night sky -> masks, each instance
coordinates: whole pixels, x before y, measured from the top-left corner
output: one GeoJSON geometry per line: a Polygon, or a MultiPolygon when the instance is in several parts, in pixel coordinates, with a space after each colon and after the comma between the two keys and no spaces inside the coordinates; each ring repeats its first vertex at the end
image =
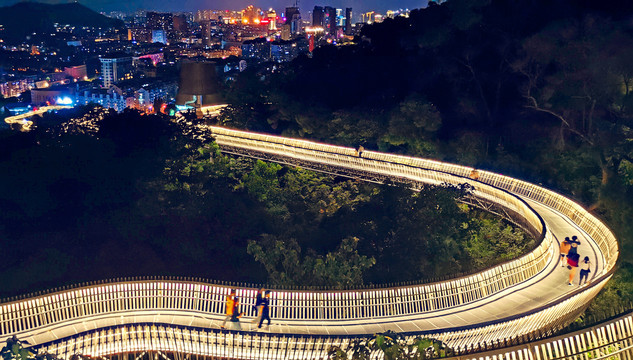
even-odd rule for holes
{"type": "MultiPolygon", "coordinates": [[[[293,5],[295,0],[79,0],[80,3],[98,11],[111,11],[115,10],[132,11],[140,9],[146,9],[164,11],[194,11],[200,9],[222,9],[239,10],[250,4],[265,9],[272,7],[278,11],[293,5]]],[[[355,14],[365,11],[374,10],[383,13],[389,9],[407,8],[412,9],[425,7],[428,0],[299,0],[299,5],[302,11],[312,9],[314,5],[331,6],[339,8],[352,7],[355,14]]],[[[19,0],[0,0],[0,6],[12,5],[19,0]]],[[[69,2],[69,0],[39,0],[39,2],[56,3],[62,3],[69,2]]]]}

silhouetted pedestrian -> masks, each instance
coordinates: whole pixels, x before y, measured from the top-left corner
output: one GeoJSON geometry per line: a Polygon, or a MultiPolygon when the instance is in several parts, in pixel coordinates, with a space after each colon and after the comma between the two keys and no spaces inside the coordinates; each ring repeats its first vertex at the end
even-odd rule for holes
{"type": "Polygon", "coordinates": [[[580,274],[579,285],[582,286],[583,284],[583,279],[585,283],[586,284],[588,280],[588,276],[591,271],[590,269],[591,265],[588,255],[587,257],[586,255],[580,265],[580,274]]]}
{"type": "Polygon", "coordinates": [[[568,255],[569,257],[569,254],[577,254],[578,250],[578,246],[581,244],[577,237],[577,236],[573,235],[571,241],[570,240],[571,247],[569,250],[568,255]]]}
{"type": "Polygon", "coordinates": [[[230,320],[233,314],[234,306],[234,301],[236,297],[236,290],[232,288],[229,295],[227,295],[226,302],[225,307],[226,305],[225,312],[226,316],[220,327],[224,330],[227,321],[230,320]]]}
{"type": "Polygon", "coordinates": [[[266,291],[265,295],[262,300],[261,304],[262,308],[262,313],[258,328],[261,328],[264,321],[264,320],[268,320],[267,326],[270,326],[271,322],[269,304],[270,306],[270,291],[266,291]]]}
{"type": "Polygon", "coordinates": [[[234,297],[234,305],[230,321],[232,325],[231,329],[241,331],[241,325],[239,321],[239,319],[243,314],[243,313],[239,311],[239,307],[240,303],[238,297],[234,297]]]}
{"type": "Polygon", "coordinates": [[[257,293],[254,307],[256,316],[252,323],[255,324],[259,323],[262,315],[262,303],[261,305],[264,295],[264,288],[260,288],[257,293]]]}

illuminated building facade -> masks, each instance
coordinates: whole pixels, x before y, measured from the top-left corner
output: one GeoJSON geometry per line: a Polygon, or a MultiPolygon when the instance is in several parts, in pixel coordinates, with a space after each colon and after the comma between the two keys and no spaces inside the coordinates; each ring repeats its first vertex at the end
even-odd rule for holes
{"type": "Polygon", "coordinates": [[[339,28],[343,28],[345,24],[345,20],[344,11],[345,10],[337,8],[336,11],[336,17],[337,27],[339,28]]]}
{"type": "Polygon", "coordinates": [[[312,23],[313,27],[322,27],[326,34],[333,36],[336,34],[337,24],[337,11],[335,8],[328,6],[323,7],[319,6],[315,6],[313,12],[313,21],[312,23]]]}
{"type": "Polygon", "coordinates": [[[337,18],[336,9],[332,7],[328,6],[327,5],[324,9],[324,23],[323,25],[326,33],[332,36],[336,35],[337,23],[337,18]]]}
{"type": "Polygon", "coordinates": [[[73,77],[73,79],[75,79],[79,80],[79,79],[83,80],[87,79],[87,70],[86,65],[80,65],[76,66],[67,67],[64,69],[64,73],[69,76],[73,77]]]}
{"type": "Polygon", "coordinates": [[[66,102],[63,100],[69,99],[74,96],[72,88],[62,87],[51,87],[53,88],[39,89],[31,89],[31,104],[40,106],[41,105],[56,105],[60,102],[66,102]]]}
{"type": "Polygon", "coordinates": [[[370,24],[374,22],[376,13],[373,11],[369,11],[371,12],[368,12],[361,14],[361,22],[363,23],[370,24]]]}
{"type": "Polygon", "coordinates": [[[271,8],[268,12],[267,14],[268,26],[268,30],[273,32],[276,31],[277,31],[277,15],[275,11],[271,8]]]}
{"type": "Polygon", "coordinates": [[[103,81],[103,86],[107,88],[110,87],[119,81],[132,78],[132,56],[125,54],[115,54],[111,55],[107,55],[101,58],[100,57],[101,65],[101,74],[103,81]]]}
{"type": "Polygon", "coordinates": [[[168,44],[167,37],[165,30],[152,30],[152,41],[153,43],[157,43],[168,44]]]}
{"type": "Polygon", "coordinates": [[[0,83],[0,94],[6,98],[19,96],[22,92],[30,90],[35,87],[35,83],[33,79],[19,79],[21,80],[16,80],[4,82],[5,83],[0,83]]]}
{"type": "Polygon", "coordinates": [[[242,15],[241,20],[243,24],[260,24],[262,17],[262,13],[261,9],[256,8],[252,5],[249,5],[248,7],[243,10],[242,11],[242,15]]]}
{"type": "Polygon", "coordinates": [[[285,24],[289,25],[289,29],[290,37],[301,33],[301,15],[298,7],[287,7],[285,15],[286,21],[285,19],[285,24]]]}
{"type": "Polygon", "coordinates": [[[264,61],[269,60],[271,55],[271,44],[267,39],[262,37],[262,38],[253,39],[253,40],[244,41],[242,45],[242,57],[248,59],[254,59],[264,61]]]}
{"type": "Polygon", "coordinates": [[[146,18],[147,16],[146,26],[148,29],[157,30],[163,30],[170,31],[174,29],[173,16],[171,13],[147,12],[146,18]]]}
{"type": "Polygon", "coordinates": [[[276,62],[288,62],[292,60],[302,53],[307,53],[309,49],[308,48],[308,41],[304,38],[299,38],[289,41],[273,41],[270,45],[270,52],[272,60],[276,62]]]}
{"type": "Polygon", "coordinates": [[[201,31],[202,39],[202,44],[206,46],[210,46],[212,42],[212,25],[211,20],[202,20],[201,23],[202,33],[201,31]]]}
{"type": "Polygon", "coordinates": [[[145,28],[141,27],[142,28],[132,28],[128,29],[128,38],[127,36],[128,41],[145,42],[151,42],[152,38],[152,30],[150,29],[145,28]]]}

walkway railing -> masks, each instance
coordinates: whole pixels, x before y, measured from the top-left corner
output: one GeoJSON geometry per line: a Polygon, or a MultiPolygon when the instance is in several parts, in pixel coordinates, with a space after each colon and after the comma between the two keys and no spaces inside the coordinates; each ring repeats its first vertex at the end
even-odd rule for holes
{"type": "MultiPolygon", "coordinates": [[[[551,233],[546,231],[542,220],[526,203],[510,193],[476,181],[436,171],[401,166],[406,172],[385,163],[361,159],[364,167],[379,166],[387,174],[391,173],[421,182],[461,184],[468,183],[473,186],[475,196],[497,204],[520,215],[535,233],[541,233],[544,239],[533,251],[516,260],[510,261],[475,274],[437,283],[394,288],[341,291],[291,291],[277,290],[272,293],[271,315],[278,320],[351,320],[373,319],[429,312],[451,308],[484,298],[531,278],[539,273],[556,254],[551,233]]],[[[229,287],[199,283],[187,283],[163,281],[147,281],[93,286],[39,297],[25,301],[19,301],[0,306],[0,334],[10,334],[83,317],[127,311],[170,309],[202,312],[220,315],[224,312],[224,300],[229,291],[229,287]]],[[[254,304],[255,289],[240,289],[238,293],[245,304],[254,304]]],[[[353,164],[359,158],[343,157],[341,159],[353,164]]],[[[311,152],[318,156],[322,155],[318,152],[311,152]]],[[[321,157],[320,161],[331,161],[321,157]]]]}
{"type": "MultiPolygon", "coordinates": [[[[367,172],[382,173],[390,176],[417,180],[423,170],[454,175],[468,180],[475,168],[431,160],[364,150],[359,157],[355,149],[307,141],[216,127],[208,127],[221,147],[236,147],[270,153],[294,159],[325,163],[335,166],[367,172]]],[[[477,182],[490,185],[541,203],[558,211],[569,218],[599,244],[606,264],[605,272],[610,271],[615,265],[619,253],[617,241],[611,231],[599,220],[580,205],[565,197],[552,191],[531,183],[483,170],[477,170],[477,182]]],[[[426,178],[432,180],[432,176],[426,178]]]]}
{"type": "MultiPolygon", "coordinates": [[[[391,320],[400,317],[454,308],[483,299],[538,276],[549,263],[557,260],[557,247],[552,235],[536,212],[514,193],[538,201],[559,211],[568,217],[597,241],[605,261],[605,270],[587,287],[580,289],[567,297],[515,318],[502,319],[475,326],[437,331],[439,338],[452,341],[454,346],[467,346],[475,339],[484,340],[515,337],[542,329],[562,326],[582,310],[608,280],[618,256],[617,242],[607,227],[580,206],[560,195],[532,184],[490,172],[478,171],[478,180],[471,179],[472,168],[434,161],[367,151],[358,156],[354,149],[214,127],[209,127],[221,149],[240,149],[275,155],[291,161],[320,164],[371,176],[376,174],[399,181],[441,184],[471,184],[475,196],[503,207],[520,216],[543,239],[533,251],[519,258],[472,275],[435,283],[392,288],[337,291],[300,291],[278,290],[272,292],[271,316],[280,322],[289,321],[315,322],[336,321],[348,324],[391,320]]],[[[117,314],[170,311],[219,316],[223,314],[225,296],[229,293],[230,287],[199,282],[160,281],[132,281],[128,282],[94,285],[15,301],[0,305],[0,337],[47,327],[117,314]]],[[[254,303],[255,288],[240,288],[238,293],[249,312],[246,316],[252,316],[250,305],[254,303]]]]}
{"type": "MultiPolygon", "coordinates": [[[[311,336],[287,334],[272,334],[248,332],[223,331],[200,328],[171,326],[164,324],[134,324],[136,325],[115,326],[79,334],[70,339],[51,342],[38,347],[41,351],[55,354],[64,359],[68,359],[76,353],[96,357],[147,351],[158,351],[170,353],[180,353],[212,357],[243,359],[327,359],[328,352],[333,346],[348,350],[351,343],[365,337],[351,336],[311,336]]],[[[445,360],[574,360],[629,359],[633,358],[633,315],[629,313],[612,320],[575,332],[514,346],[510,345],[490,351],[467,352],[445,360]]],[[[373,352],[373,358],[381,358],[381,352],[373,352]]],[[[480,349],[494,344],[479,343],[480,349]]],[[[419,336],[411,334],[409,338],[419,336]]]]}

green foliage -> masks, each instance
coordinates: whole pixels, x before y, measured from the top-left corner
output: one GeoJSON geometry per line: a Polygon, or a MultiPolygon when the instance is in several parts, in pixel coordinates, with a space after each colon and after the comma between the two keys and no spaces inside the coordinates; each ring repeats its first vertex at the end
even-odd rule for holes
{"type": "Polygon", "coordinates": [[[357,247],[358,239],[352,238],[343,239],[337,250],[329,253],[325,257],[319,256],[302,255],[300,246],[295,239],[281,240],[269,235],[264,235],[262,240],[257,243],[253,241],[249,242],[248,251],[259,262],[263,264],[269,275],[269,280],[273,285],[288,286],[326,286],[336,288],[343,288],[362,285],[362,276],[364,271],[375,264],[375,260],[358,254],[357,247]]]}
{"type": "Polygon", "coordinates": [[[513,259],[518,257],[533,247],[534,240],[527,237],[523,231],[518,228],[514,228],[498,218],[482,213],[479,217],[470,219],[468,224],[469,232],[469,237],[465,247],[470,257],[472,265],[474,269],[483,269],[507,260],[513,259]]]}
{"type": "Polygon", "coordinates": [[[463,247],[463,240],[466,234],[463,224],[467,222],[467,215],[456,205],[456,200],[468,193],[468,189],[461,187],[427,185],[417,192],[404,188],[393,186],[383,186],[380,192],[369,202],[359,205],[355,212],[345,212],[346,229],[361,239],[361,248],[363,253],[376,257],[377,263],[367,276],[377,282],[388,282],[398,279],[402,281],[417,280],[462,271],[469,261],[463,247]]]}
{"type": "Polygon", "coordinates": [[[441,118],[439,113],[436,108],[423,97],[417,94],[413,94],[404,99],[397,108],[393,110],[390,116],[388,132],[380,140],[389,145],[398,146],[407,145],[409,153],[416,155],[428,156],[436,153],[434,141],[434,134],[441,128],[441,118]]]}
{"type": "Polygon", "coordinates": [[[27,349],[23,347],[22,343],[15,336],[8,339],[5,346],[0,350],[0,354],[4,360],[31,360],[35,359],[35,355],[27,349]]]}
{"type": "Polygon", "coordinates": [[[348,358],[361,360],[370,359],[372,354],[381,353],[386,360],[423,360],[446,357],[452,354],[451,349],[445,346],[441,341],[430,338],[421,338],[407,339],[400,334],[390,331],[381,334],[377,334],[370,338],[363,340],[356,340],[345,350],[338,347],[333,347],[329,352],[329,358],[332,360],[343,360],[348,358]]]}

